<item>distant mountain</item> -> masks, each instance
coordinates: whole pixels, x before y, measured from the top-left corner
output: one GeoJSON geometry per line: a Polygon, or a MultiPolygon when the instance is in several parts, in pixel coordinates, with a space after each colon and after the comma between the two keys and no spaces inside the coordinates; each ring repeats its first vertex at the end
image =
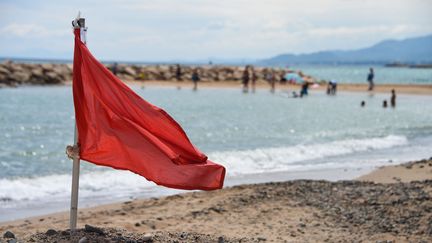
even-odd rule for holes
{"type": "Polygon", "coordinates": [[[432,35],[422,37],[412,38],[401,40],[389,40],[383,41],[371,47],[362,49],[345,51],[338,50],[332,51],[324,51],[307,54],[301,54],[297,55],[291,54],[284,54],[260,61],[260,64],[269,65],[303,64],[369,64],[376,63],[374,64],[396,63],[394,62],[413,64],[432,63],[432,35]]]}

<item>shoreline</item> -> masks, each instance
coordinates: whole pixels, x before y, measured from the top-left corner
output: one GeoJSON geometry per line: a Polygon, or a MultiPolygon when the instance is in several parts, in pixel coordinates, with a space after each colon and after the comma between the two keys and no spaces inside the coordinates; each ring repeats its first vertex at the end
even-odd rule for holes
{"type": "MultiPolygon", "coordinates": [[[[432,218],[432,203],[432,159],[394,165],[384,166],[354,180],[332,182],[320,180],[296,180],[238,185],[211,192],[189,192],[159,198],[141,199],[81,209],[79,211],[79,227],[83,227],[85,223],[101,227],[108,231],[112,228],[123,228],[129,233],[151,233],[156,241],[159,234],[165,235],[169,232],[188,232],[192,235],[197,234],[209,234],[217,238],[222,234],[227,241],[240,237],[248,239],[244,242],[253,242],[259,238],[277,242],[284,240],[302,241],[306,240],[319,241],[326,239],[330,241],[349,239],[377,240],[381,239],[401,241],[408,240],[432,240],[432,225],[410,222],[415,219],[419,222],[432,218]],[[419,211],[419,207],[424,209],[420,215],[409,214],[419,211]],[[390,213],[395,210],[403,210],[404,214],[390,213]],[[400,218],[406,217],[407,222],[403,223],[400,218]],[[400,203],[388,204],[389,200],[400,203]],[[408,193],[410,197],[402,197],[408,193]]],[[[56,234],[46,236],[47,229],[64,230],[68,228],[68,212],[61,212],[42,216],[0,223],[0,231],[4,232],[8,230],[14,232],[18,238],[28,240],[32,237],[47,237],[48,241],[56,234]],[[41,231],[42,234],[29,236],[41,231]]],[[[67,237],[59,233],[57,237],[67,237]]]]}
{"type": "MultiPolygon", "coordinates": [[[[432,95],[432,84],[376,84],[373,92],[367,91],[368,85],[366,82],[364,84],[352,83],[338,83],[338,91],[345,91],[358,93],[362,92],[367,93],[386,93],[390,94],[391,90],[395,89],[397,94],[427,95],[432,95]]],[[[161,81],[153,80],[151,81],[123,81],[128,85],[144,87],[148,86],[151,87],[173,87],[185,89],[192,89],[194,84],[190,81],[184,81],[180,82],[174,81],[161,81]]],[[[213,81],[209,82],[198,82],[198,89],[203,88],[209,88],[242,89],[242,85],[240,81],[213,81]]],[[[276,84],[276,91],[283,90],[295,91],[299,92],[301,87],[300,85],[286,84],[287,85],[276,84]]],[[[264,82],[257,82],[256,88],[260,90],[270,90],[270,85],[264,82]]],[[[310,90],[315,90],[325,92],[327,88],[327,84],[322,84],[317,88],[310,88],[310,90]]],[[[69,81],[62,85],[71,86],[73,82],[69,81]]]]}

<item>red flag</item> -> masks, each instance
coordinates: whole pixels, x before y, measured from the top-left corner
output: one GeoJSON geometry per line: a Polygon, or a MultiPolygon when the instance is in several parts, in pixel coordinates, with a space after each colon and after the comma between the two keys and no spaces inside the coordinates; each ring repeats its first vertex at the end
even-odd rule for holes
{"type": "Polygon", "coordinates": [[[140,175],[157,184],[173,188],[210,190],[222,188],[225,175],[225,168],[208,160],[206,155],[201,152],[192,144],[179,124],[163,110],[145,101],[95,59],[80,39],[80,30],[76,28],[73,72],[73,91],[76,121],[78,132],[78,142],[80,146],[80,158],[93,163],[120,169],[129,170],[140,175]]]}

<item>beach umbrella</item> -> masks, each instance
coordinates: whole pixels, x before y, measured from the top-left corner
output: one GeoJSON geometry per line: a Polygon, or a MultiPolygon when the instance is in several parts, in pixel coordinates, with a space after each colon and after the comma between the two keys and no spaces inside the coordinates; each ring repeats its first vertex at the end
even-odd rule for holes
{"type": "Polygon", "coordinates": [[[297,73],[293,73],[295,72],[291,73],[287,73],[285,76],[285,79],[289,82],[298,83],[303,82],[303,80],[301,76],[297,73]]]}
{"type": "Polygon", "coordinates": [[[128,170],[144,177],[148,180],[165,187],[189,190],[213,190],[222,188],[225,176],[225,167],[211,161],[193,145],[180,125],[164,110],[151,104],[143,99],[112,73],[91,54],[85,43],[85,35],[86,31],[84,18],[78,18],[73,22],[75,39],[73,70],[73,93],[76,125],[75,130],[75,144],[74,148],[80,151],[72,153],[73,163],[73,171],[71,205],[71,218],[70,225],[72,233],[76,229],[80,159],[99,165],[111,167],[117,169],[128,170]]]}

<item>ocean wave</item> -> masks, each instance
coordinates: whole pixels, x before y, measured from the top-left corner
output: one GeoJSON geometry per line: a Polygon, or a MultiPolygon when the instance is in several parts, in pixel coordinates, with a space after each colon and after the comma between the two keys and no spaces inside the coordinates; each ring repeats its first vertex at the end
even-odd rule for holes
{"type": "Polygon", "coordinates": [[[386,137],[362,139],[349,139],[320,144],[298,145],[288,147],[270,148],[263,148],[251,150],[215,152],[210,154],[209,158],[217,162],[223,162],[227,169],[229,175],[249,174],[267,172],[275,172],[289,170],[306,170],[310,169],[310,165],[302,162],[309,160],[320,159],[333,156],[345,155],[353,153],[390,148],[397,146],[408,144],[407,138],[403,136],[390,135],[386,137]]]}
{"type": "MultiPolygon", "coordinates": [[[[253,149],[255,150],[234,151],[214,152],[209,154],[209,158],[226,166],[228,176],[268,172],[304,170],[311,170],[318,167],[305,161],[340,155],[345,155],[357,152],[383,149],[403,145],[407,143],[406,137],[400,136],[388,136],[380,138],[358,139],[351,139],[320,144],[302,145],[288,147],[253,149]]],[[[64,201],[70,197],[71,174],[63,174],[28,178],[0,179],[0,207],[17,207],[16,202],[28,202],[35,203],[47,201],[64,201]]],[[[125,198],[147,191],[155,190],[155,184],[136,174],[126,171],[109,169],[105,171],[95,171],[91,172],[83,171],[80,177],[80,199],[103,197],[125,198]]],[[[331,161],[327,161],[319,165],[326,168],[339,166],[331,161]]]]}
{"type": "MultiPolygon", "coordinates": [[[[67,199],[70,195],[72,175],[61,174],[63,175],[54,175],[31,178],[0,179],[0,205],[4,205],[19,201],[59,201],[67,199]]],[[[155,185],[140,176],[128,171],[122,171],[110,169],[109,171],[103,171],[84,173],[80,176],[80,186],[79,190],[80,198],[94,197],[103,196],[115,192],[117,193],[112,197],[118,197],[132,195],[155,185]]]]}

